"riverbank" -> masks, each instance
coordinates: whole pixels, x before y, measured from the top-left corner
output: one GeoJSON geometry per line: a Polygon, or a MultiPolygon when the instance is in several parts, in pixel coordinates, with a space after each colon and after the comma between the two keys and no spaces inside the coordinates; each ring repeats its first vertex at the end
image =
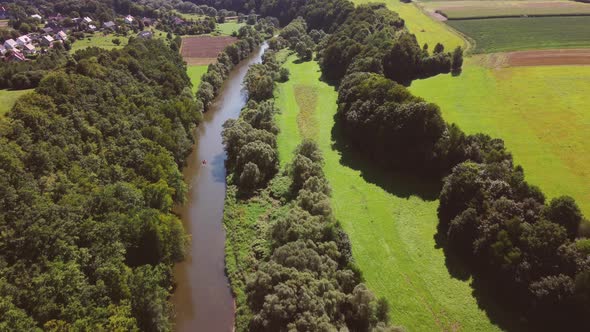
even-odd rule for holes
{"type": "MultiPolygon", "coordinates": [[[[196,146],[188,160],[188,164],[184,171],[185,181],[191,185],[187,203],[178,210],[186,229],[193,237],[187,253],[187,259],[175,266],[174,273],[177,287],[172,300],[176,313],[176,331],[193,331],[197,329],[212,331],[232,331],[234,324],[234,299],[229,287],[224,264],[225,233],[222,225],[225,191],[225,153],[223,146],[221,133],[225,122],[229,119],[236,119],[246,102],[247,97],[242,88],[242,83],[249,67],[260,62],[267,45],[261,45],[247,58],[234,67],[220,88],[217,96],[211,104],[196,132],[196,146]]],[[[195,85],[197,77],[193,75],[193,82],[195,85]]]]}

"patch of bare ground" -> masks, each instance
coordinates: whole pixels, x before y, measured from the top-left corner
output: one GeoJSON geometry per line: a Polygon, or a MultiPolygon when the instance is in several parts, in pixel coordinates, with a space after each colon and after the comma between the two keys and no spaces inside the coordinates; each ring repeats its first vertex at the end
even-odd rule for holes
{"type": "Polygon", "coordinates": [[[520,51],[500,53],[494,53],[475,57],[481,65],[491,68],[517,67],[524,66],[545,66],[568,65],[590,65],[590,49],[558,49],[554,50],[540,50],[520,51]]]}
{"type": "Polygon", "coordinates": [[[215,62],[217,56],[225,47],[237,41],[237,38],[225,36],[192,36],[182,38],[181,54],[184,60],[190,65],[206,65],[215,62]]]}

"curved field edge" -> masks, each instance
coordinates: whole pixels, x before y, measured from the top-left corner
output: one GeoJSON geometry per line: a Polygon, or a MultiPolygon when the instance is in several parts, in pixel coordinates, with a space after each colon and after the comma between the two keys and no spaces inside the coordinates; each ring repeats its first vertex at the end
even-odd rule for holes
{"type": "Polygon", "coordinates": [[[435,20],[431,17],[420,7],[414,3],[403,3],[398,0],[351,0],[356,5],[378,2],[382,2],[386,4],[389,9],[398,13],[400,17],[404,20],[409,31],[416,35],[418,42],[421,46],[426,43],[432,50],[437,43],[442,43],[449,52],[460,45],[463,49],[470,49],[470,42],[459,32],[440,21],[435,20]]]}
{"type": "Polygon", "coordinates": [[[590,101],[586,88],[590,79],[590,66],[539,66],[496,68],[487,68],[475,59],[468,59],[460,76],[442,75],[424,80],[415,80],[410,89],[415,94],[439,105],[446,121],[455,123],[468,133],[482,132],[504,140],[508,150],[512,152],[516,163],[524,167],[527,181],[540,187],[549,198],[564,195],[570,195],[575,198],[585,215],[590,216],[590,187],[583,185],[590,182],[590,144],[590,114],[586,111],[590,101]]]}
{"type": "MultiPolygon", "coordinates": [[[[337,93],[334,88],[319,80],[320,72],[317,62],[294,63],[294,57],[290,57],[284,66],[291,71],[290,81],[278,85],[275,102],[282,112],[276,118],[281,130],[278,138],[279,156],[283,165],[289,162],[289,156],[302,138],[297,122],[298,113],[305,112],[307,118],[316,118],[317,127],[317,141],[324,154],[325,162],[324,171],[332,187],[334,213],[351,240],[354,259],[361,270],[368,286],[377,296],[386,298],[391,306],[392,323],[406,326],[410,331],[496,331],[500,330],[488,318],[484,311],[479,308],[469,281],[456,280],[448,273],[443,250],[435,247],[434,237],[438,221],[436,213],[438,201],[427,201],[415,196],[402,197],[388,192],[375,184],[367,182],[359,171],[341,164],[341,154],[332,147],[332,130],[336,108],[337,93]],[[306,86],[318,94],[317,103],[314,110],[301,110],[299,105],[306,105],[305,101],[296,101],[302,95],[297,93],[297,86],[306,86]]],[[[403,188],[405,184],[400,181],[399,186],[403,188]]]]}

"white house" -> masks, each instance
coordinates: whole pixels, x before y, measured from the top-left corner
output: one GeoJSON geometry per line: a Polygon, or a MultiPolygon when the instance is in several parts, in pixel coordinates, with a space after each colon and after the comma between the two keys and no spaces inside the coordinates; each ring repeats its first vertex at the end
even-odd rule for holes
{"type": "Polygon", "coordinates": [[[92,21],[93,20],[89,17],[84,17],[83,20],[85,23],[91,23],[92,21]]]}
{"type": "Polygon", "coordinates": [[[98,28],[94,25],[90,24],[89,26],[88,24],[88,28],[90,31],[94,31],[98,28]]]}
{"type": "Polygon", "coordinates": [[[132,24],[134,20],[134,19],[131,15],[127,15],[124,19],[124,22],[127,24],[132,24]]]}
{"type": "Polygon", "coordinates": [[[54,40],[54,38],[48,35],[41,37],[41,44],[47,46],[51,45],[54,40]]]}
{"type": "Polygon", "coordinates": [[[32,39],[25,35],[18,37],[16,41],[18,45],[23,46],[27,44],[31,43],[32,39]]]}
{"type": "Polygon", "coordinates": [[[1,55],[5,55],[7,52],[6,48],[4,46],[0,46],[0,53],[1,55]]]}
{"type": "Polygon", "coordinates": [[[40,15],[36,14],[32,15],[31,16],[31,17],[36,19],[41,20],[42,18],[40,15]]]}
{"type": "Polygon", "coordinates": [[[34,46],[31,44],[27,44],[23,46],[23,52],[26,54],[35,54],[36,52],[35,46],[34,46]]]}
{"type": "Polygon", "coordinates": [[[60,31],[55,35],[55,39],[57,40],[61,40],[64,41],[68,38],[66,33],[64,31],[60,31]]]}
{"type": "Polygon", "coordinates": [[[4,46],[6,50],[12,50],[16,49],[18,45],[16,41],[12,39],[9,39],[5,41],[4,46]]]}

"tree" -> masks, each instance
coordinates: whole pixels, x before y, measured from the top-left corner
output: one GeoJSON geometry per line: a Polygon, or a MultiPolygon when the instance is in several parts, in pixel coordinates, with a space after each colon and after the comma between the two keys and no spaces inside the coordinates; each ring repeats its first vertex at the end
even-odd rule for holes
{"type": "Polygon", "coordinates": [[[576,236],[581,223],[583,219],[582,214],[574,199],[568,196],[561,196],[551,200],[545,211],[547,218],[551,221],[564,227],[567,231],[569,238],[572,239],[576,236]]]}

